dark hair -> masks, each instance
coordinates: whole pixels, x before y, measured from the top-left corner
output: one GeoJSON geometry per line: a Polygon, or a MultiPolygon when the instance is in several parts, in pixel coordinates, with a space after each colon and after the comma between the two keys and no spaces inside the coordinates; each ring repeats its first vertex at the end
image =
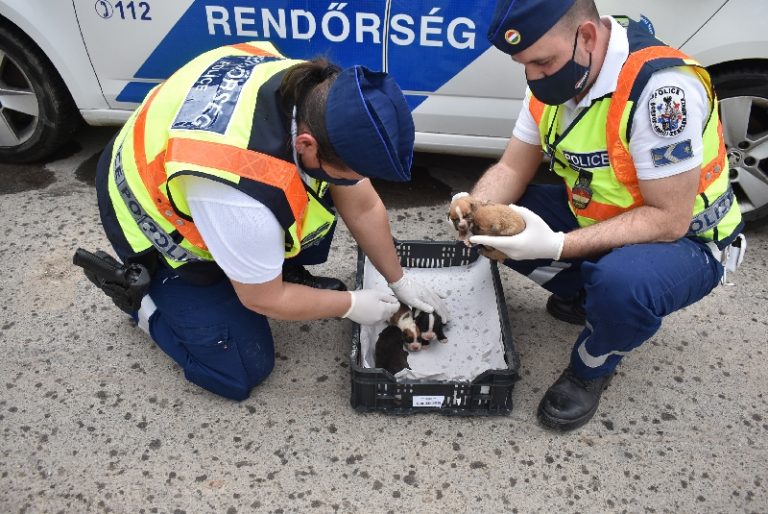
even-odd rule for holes
{"type": "Polygon", "coordinates": [[[336,166],[346,166],[334,149],[327,134],[325,120],[325,112],[328,93],[341,69],[322,56],[291,67],[284,76],[279,90],[286,113],[290,116],[295,105],[296,107],[296,124],[304,124],[309,132],[316,140],[318,144],[318,157],[323,161],[336,166]]]}
{"type": "Polygon", "coordinates": [[[600,16],[596,6],[594,0],[575,0],[574,3],[562,18],[558,22],[559,27],[569,32],[573,32],[575,28],[585,21],[592,21],[596,23],[600,22],[600,16]]]}

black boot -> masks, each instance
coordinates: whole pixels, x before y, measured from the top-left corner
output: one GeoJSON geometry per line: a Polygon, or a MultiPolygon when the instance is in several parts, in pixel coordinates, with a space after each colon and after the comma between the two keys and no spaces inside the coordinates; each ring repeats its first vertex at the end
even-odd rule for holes
{"type": "Polygon", "coordinates": [[[602,392],[608,384],[613,373],[593,379],[587,379],[577,376],[569,366],[547,391],[539,404],[537,413],[539,421],[546,427],[562,431],[573,430],[587,423],[596,412],[602,392]]]}
{"type": "Polygon", "coordinates": [[[327,277],[314,276],[301,265],[284,265],[282,272],[283,281],[307,286],[319,289],[324,289],[340,291],[346,291],[347,287],[343,282],[335,278],[327,277]]]}
{"type": "Polygon", "coordinates": [[[586,321],[584,306],[585,294],[583,288],[576,296],[568,298],[564,298],[554,294],[549,296],[546,306],[547,311],[554,317],[565,322],[577,325],[584,325],[586,321]]]}

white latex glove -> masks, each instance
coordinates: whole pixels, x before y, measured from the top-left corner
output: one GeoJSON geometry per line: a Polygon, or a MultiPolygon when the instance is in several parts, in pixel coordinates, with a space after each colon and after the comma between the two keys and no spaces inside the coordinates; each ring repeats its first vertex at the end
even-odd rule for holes
{"type": "Polygon", "coordinates": [[[469,196],[469,193],[467,192],[461,192],[454,194],[451,200],[451,204],[452,203],[457,200],[464,197],[469,196]]]}
{"type": "Polygon", "coordinates": [[[510,205],[510,207],[523,217],[526,227],[521,233],[511,236],[486,236],[478,235],[470,237],[470,243],[490,246],[499,250],[513,260],[546,259],[559,260],[563,250],[565,234],[561,232],[554,232],[541,217],[524,207],[510,205]]]}
{"type": "Polygon", "coordinates": [[[399,302],[393,295],[385,292],[369,289],[360,289],[362,290],[349,291],[352,301],[349,309],[342,317],[347,318],[361,325],[369,325],[388,320],[399,309],[399,302]]]}
{"type": "Polygon", "coordinates": [[[444,323],[448,323],[448,311],[443,302],[443,298],[428,288],[404,274],[403,277],[396,282],[388,284],[399,301],[413,308],[429,313],[436,312],[441,318],[444,323]]]}

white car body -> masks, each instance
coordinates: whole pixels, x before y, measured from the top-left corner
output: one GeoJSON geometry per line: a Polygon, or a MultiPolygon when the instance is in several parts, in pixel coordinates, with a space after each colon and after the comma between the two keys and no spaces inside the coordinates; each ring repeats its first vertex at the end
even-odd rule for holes
{"type": "MultiPolygon", "coordinates": [[[[174,27],[179,31],[179,22],[203,29],[187,36],[203,39],[205,48],[218,47],[220,35],[229,30],[228,43],[261,39],[260,8],[266,8],[276,19],[282,9],[289,30],[293,16],[312,2],[291,2],[281,9],[282,2],[207,0],[198,9],[205,17],[189,18],[193,0],[119,2],[94,1],[6,0],[0,2],[0,14],[28,33],[50,59],[66,83],[85,121],[95,125],[123,123],[139,103],[117,99],[129,84],[156,83],[167,77],[136,78],[136,72],[174,27]],[[101,8],[113,9],[106,19],[101,8]]],[[[509,138],[525,88],[524,70],[507,56],[486,43],[484,30],[495,1],[470,2],[464,17],[474,24],[440,16],[446,5],[464,2],[399,2],[369,1],[355,2],[336,10],[353,20],[360,12],[363,25],[389,5],[389,23],[398,13],[415,19],[412,25],[401,21],[399,27],[424,28],[409,45],[399,45],[405,59],[414,61],[413,71],[431,72],[419,59],[435,45],[449,46],[449,38],[456,40],[456,46],[467,45],[470,36],[476,46],[485,45],[485,50],[432,91],[408,89],[408,81],[392,72],[408,94],[426,93],[428,98],[412,110],[417,128],[417,148],[421,150],[491,156],[499,155],[509,138]]],[[[653,22],[658,37],[709,65],[735,58],[762,58],[768,55],[768,41],[764,34],[764,20],[741,13],[757,12],[760,0],[708,0],[673,2],[644,2],[641,7],[616,0],[597,0],[601,13],[624,14],[637,19],[643,14],[653,22]],[[709,36],[716,26],[717,39],[709,36]]],[[[343,31],[333,26],[342,16],[329,18],[327,33],[343,36],[343,31]]],[[[362,31],[362,46],[374,44],[370,32],[362,31]]],[[[321,19],[316,15],[315,38],[322,39],[321,19]]],[[[326,39],[311,48],[320,50],[335,43],[326,39]]],[[[178,67],[185,62],[170,54],[166,58],[178,67]]],[[[409,33],[403,30],[390,35],[405,39],[409,33]]],[[[382,63],[381,69],[391,68],[391,56],[382,63]]],[[[334,3],[317,2],[324,11],[334,3]]],[[[345,55],[343,61],[354,62],[355,55],[345,55]]],[[[384,13],[379,18],[380,26],[386,26],[384,13]]],[[[349,40],[359,32],[350,27],[349,40]]]]}
{"type": "MultiPolygon", "coordinates": [[[[501,154],[511,134],[526,89],[523,68],[488,43],[486,35],[496,0],[464,1],[360,0],[353,2],[332,2],[261,0],[0,0],[0,24],[10,22],[32,39],[60,75],[84,121],[93,125],[122,124],[150,89],[195,55],[214,47],[254,40],[269,40],[288,57],[307,58],[324,53],[340,65],[360,64],[390,72],[407,94],[416,125],[416,150],[493,157],[501,154]]],[[[709,68],[728,63],[755,63],[768,78],[768,38],[765,31],[766,0],[698,0],[627,2],[616,0],[596,0],[600,13],[650,18],[658,38],[687,53],[709,68]]],[[[755,197],[741,202],[768,210],[768,156],[762,149],[754,155],[756,163],[742,182],[759,187],[755,197]]],[[[744,143],[745,136],[737,141],[748,146],[768,146],[761,138],[744,143]]],[[[748,133],[745,123],[730,131],[748,133]]],[[[740,163],[746,153],[733,156],[740,163]]],[[[741,106],[749,118],[749,106],[741,106]]],[[[2,81],[0,77],[0,99],[2,103],[2,81]]]]}

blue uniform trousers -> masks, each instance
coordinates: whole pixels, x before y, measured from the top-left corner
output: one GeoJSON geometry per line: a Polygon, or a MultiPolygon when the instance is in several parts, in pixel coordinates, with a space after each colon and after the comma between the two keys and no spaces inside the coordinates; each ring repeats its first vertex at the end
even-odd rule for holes
{"type": "MultiPolygon", "coordinates": [[[[563,297],[575,296],[582,287],[586,292],[585,308],[587,322],[572,349],[571,366],[581,377],[594,378],[611,373],[625,355],[652,337],[660,327],[664,317],[701,299],[716,287],[723,273],[723,267],[712,255],[705,243],[688,238],[682,238],[674,242],[627,245],[591,259],[505,261],[506,265],[535,281],[551,292],[563,297]]],[[[532,184],[518,203],[537,213],[553,230],[568,232],[579,227],[567,204],[567,194],[564,186],[532,184]]]]}
{"type": "MultiPolygon", "coordinates": [[[[165,266],[161,266],[152,279],[149,295],[157,309],[148,319],[150,335],[157,345],[181,367],[189,381],[213,393],[235,400],[242,400],[248,397],[252,388],[265,379],[273,370],[275,359],[273,338],[267,318],[244,307],[237,296],[230,281],[225,277],[213,284],[201,286],[189,283],[165,266]]],[[[335,223],[328,235],[316,245],[303,251],[296,257],[286,260],[286,264],[317,264],[326,261],[335,229],[335,223]]]]}

